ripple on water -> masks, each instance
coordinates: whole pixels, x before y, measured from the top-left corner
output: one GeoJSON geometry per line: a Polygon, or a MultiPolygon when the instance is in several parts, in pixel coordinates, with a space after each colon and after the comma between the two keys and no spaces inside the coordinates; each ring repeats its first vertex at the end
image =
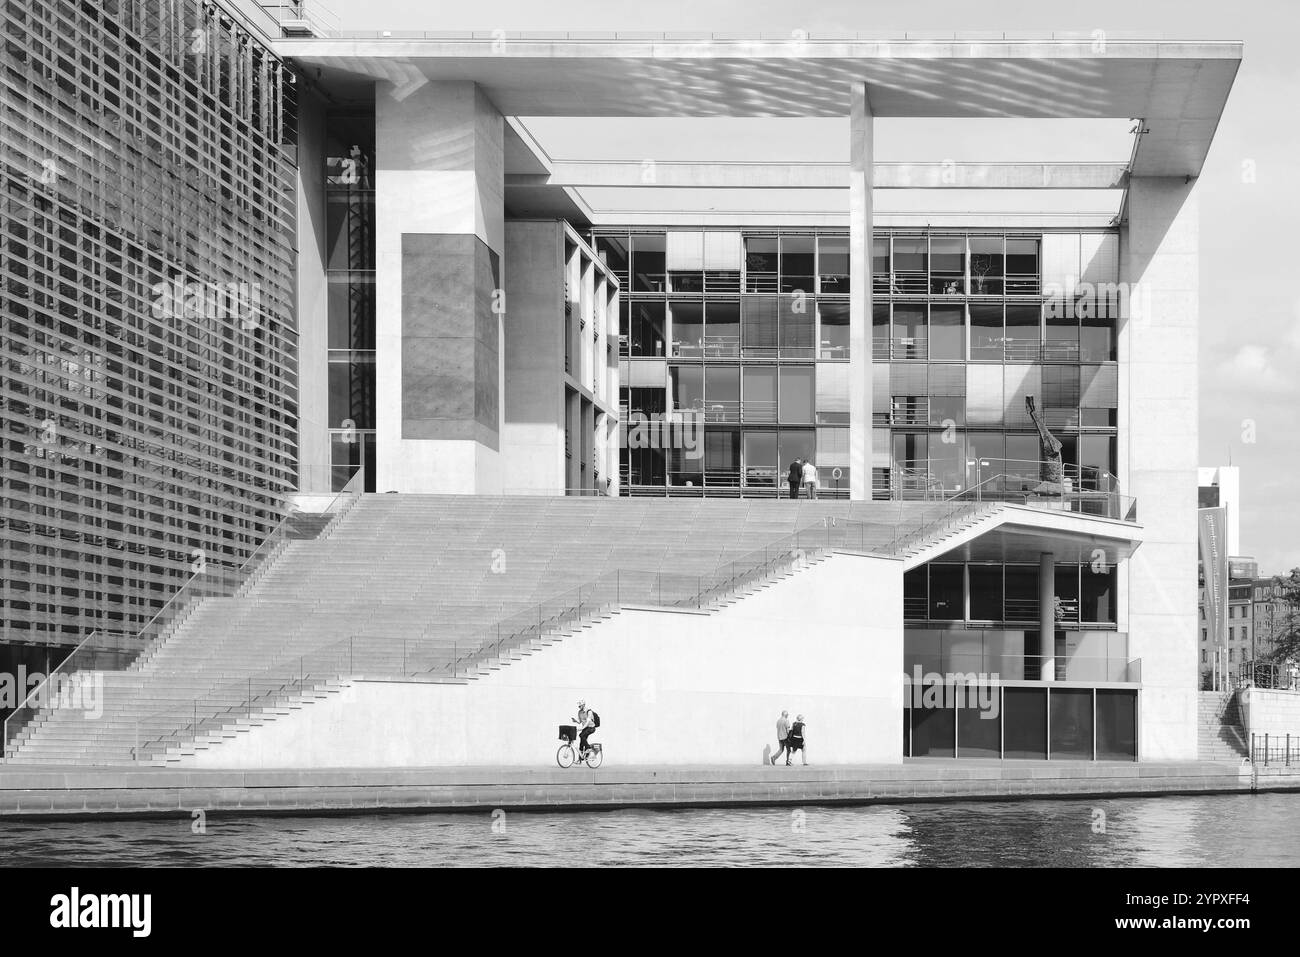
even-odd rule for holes
{"type": "Polygon", "coordinates": [[[189,818],[132,821],[0,822],[0,866],[341,866],[560,866],[582,864],[609,866],[1052,866],[1294,866],[1300,862],[1300,835],[1291,823],[1300,807],[1300,794],[1260,794],[1075,801],[974,802],[854,807],[753,807],[718,809],[622,810],[568,813],[445,814],[428,813],[309,817],[208,817],[204,834],[193,834],[189,818]]]}

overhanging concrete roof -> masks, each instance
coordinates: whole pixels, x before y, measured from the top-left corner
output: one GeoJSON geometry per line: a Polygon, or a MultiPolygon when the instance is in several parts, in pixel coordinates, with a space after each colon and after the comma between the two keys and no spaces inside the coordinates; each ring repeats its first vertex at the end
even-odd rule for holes
{"type": "Polygon", "coordinates": [[[786,40],[703,39],[395,38],[381,39],[284,39],[275,43],[277,54],[320,71],[325,86],[380,80],[411,90],[426,81],[469,80],[481,85],[502,114],[517,116],[847,116],[851,84],[865,81],[872,111],[877,117],[1030,118],[1142,118],[1148,128],[1133,166],[1134,175],[1199,175],[1242,57],[1241,43],[1114,40],[882,40],[828,39],[786,40]]]}

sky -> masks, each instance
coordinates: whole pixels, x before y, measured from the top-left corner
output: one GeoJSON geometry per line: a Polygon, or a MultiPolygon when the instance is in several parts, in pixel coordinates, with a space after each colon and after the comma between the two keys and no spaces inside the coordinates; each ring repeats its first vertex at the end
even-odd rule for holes
{"type": "MultiPolygon", "coordinates": [[[[325,4],[342,30],[507,31],[714,31],[734,34],[851,33],[962,32],[1032,34],[1105,31],[1108,37],[1242,41],[1244,60],[1198,185],[1200,205],[1200,463],[1209,467],[1231,463],[1241,468],[1241,551],[1258,559],[1264,575],[1300,566],[1300,302],[1300,125],[1296,121],[1300,96],[1300,58],[1295,50],[1300,7],[1294,0],[1140,0],[1091,0],[1087,3],[946,0],[881,3],[876,0],[746,0],[658,0],[654,3],[482,0],[472,4],[419,3],[412,0],[328,0],[325,4]]],[[[1113,159],[1114,133],[1088,130],[1045,138],[1047,156],[1004,155],[1009,143],[1020,147],[1013,130],[977,134],[954,126],[896,121],[897,128],[880,129],[877,152],[884,159],[1113,159]]],[[[842,159],[837,121],[807,121],[802,134],[788,139],[782,149],[794,155],[760,155],[758,159],[842,159]]],[[[680,138],[703,152],[733,149],[758,138],[734,125],[711,142],[695,134],[680,138]]],[[[627,132],[621,148],[634,154],[639,134],[627,132]]]]}

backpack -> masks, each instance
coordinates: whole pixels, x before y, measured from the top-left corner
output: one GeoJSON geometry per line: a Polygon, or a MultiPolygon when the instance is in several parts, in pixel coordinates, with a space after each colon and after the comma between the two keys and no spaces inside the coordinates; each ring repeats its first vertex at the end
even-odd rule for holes
{"type": "Polygon", "coordinates": [[[593,724],[593,728],[599,728],[601,723],[600,715],[592,709],[589,714],[593,724]]]}

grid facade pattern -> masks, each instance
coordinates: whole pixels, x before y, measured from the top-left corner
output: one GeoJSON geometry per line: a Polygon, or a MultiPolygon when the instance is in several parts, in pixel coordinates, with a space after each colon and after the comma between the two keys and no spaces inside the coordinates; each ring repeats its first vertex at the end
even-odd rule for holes
{"type": "Polygon", "coordinates": [[[0,637],[10,642],[69,644],[93,629],[133,632],[190,576],[195,561],[238,565],[278,522],[295,476],[296,332],[293,315],[294,142],[292,77],[255,35],[219,5],[191,0],[108,0],[99,3],[5,0],[0,94],[0,314],[2,485],[0,489],[0,637]]]}

